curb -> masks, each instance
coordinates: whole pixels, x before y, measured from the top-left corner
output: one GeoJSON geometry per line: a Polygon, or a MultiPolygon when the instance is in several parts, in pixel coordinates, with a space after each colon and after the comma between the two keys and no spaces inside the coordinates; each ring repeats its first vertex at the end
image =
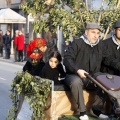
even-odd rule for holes
{"type": "Polygon", "coordinates": [[[14,59],[13,58],[9,59],[0,58],[0,61],[9,63],[22,66],[26,63],[26,61],[20,62],[14,62],[14,59]]]}

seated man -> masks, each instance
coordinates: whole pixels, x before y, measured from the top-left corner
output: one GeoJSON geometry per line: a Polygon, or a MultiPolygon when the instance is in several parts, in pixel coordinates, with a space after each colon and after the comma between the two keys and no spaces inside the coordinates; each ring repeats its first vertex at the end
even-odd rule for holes
{"type": "MultiPolygon", "coordinates": [[[[119,20],[115,23],[114,28],[114,33],[116,34],[114,34],[109,38],[103,41],[104,46],[107,52],[109,52],[109,54],[113,57],[111,58],[116,59],[116,62],[113,62],[113,66],[112,63],[110,67],[109,64],[106,64],[108,60],[109,59],[104,58],[106,59],[103,59],[101,70],[101,72],[108,73],[113,75],[117,75],[120,76],[120,72],[119,67],[120,66],[118,61],[120,61],[120,20],[119,20]],[[119,69],[116,69],[117,68],[119,69]]],[[[97,114],[101,112],[97,109],[96,108],[97,105],[101,105],[98,103],[100,103],[104,104],[105,100],[106,97],[107,99],[107,95],[102,93],[100,89],[98,93],[97,91],[97,95],[95,97],[95,102],[93,104],[92,111],[97,114]]],[[[114,111],[115,109],[115,108],[110,111],[112,114],[116,111],[114,111]]],[[[112,104],[114,104],[113,102],[112,104]]]]}
{"type": "MultiPolygon", "coordinates": [[[[73,95],[78,106],[78,111],[80,111],[80,115],[79,119],[82,120],[87,120],[89,119],[86,113],[86,108],[84,103],[83,92],[83,86],[85,86],[85,81],[87,80],[85,74],[91,74],[92,76],[96,73],[100,71],[101,64],[103,57],[104,49],[103,48],[102,49],[103,45],[102,41],[99,40],[100,31],[100,27],[97,23],[91,22],[89,23],[87,23],[86,29],[84,34],[78,39],[75,39],[68,48],[64,55],[64,64],[66,68],[66,74],[67,72],[65,83],[71,89],[72,95],[73,95]]],[[[101,113],[98,117],[103,118],[108,118],[108,116],[101,113]]]]}

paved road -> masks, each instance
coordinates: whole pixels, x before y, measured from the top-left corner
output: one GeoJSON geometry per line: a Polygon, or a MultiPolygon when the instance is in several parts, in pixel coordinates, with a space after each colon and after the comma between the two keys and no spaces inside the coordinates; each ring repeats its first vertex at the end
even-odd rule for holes
{"type": "MultiPolygon", "coordinates": [[[[21,71],[23,66],[22,64],[20,65],[15,64],[11,63],[10,64],[10,59],[9,62],[5,62],[4,60],[4,62],[0,61],[0,97],[1,95],[0,100],[0,120],[5,120],[5,119],[7,115],[8,109],[10,109],[12,106],[12,102],[9,96],[10,92],[9,89],[10,91],[10,86],[15,76],[17,71],[21,71]]],[[[31,112],[29,109],[29,105],[25,102],[27,101],[25,101],[21,111],[18,117],[19,119],[17,120],[30,120],[30,117],[29,116],[31,112]]]]}

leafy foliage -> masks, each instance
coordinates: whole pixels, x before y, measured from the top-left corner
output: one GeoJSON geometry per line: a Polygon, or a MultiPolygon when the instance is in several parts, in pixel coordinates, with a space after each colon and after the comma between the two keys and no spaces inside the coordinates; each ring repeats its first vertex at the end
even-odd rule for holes
{"type": "Polygon", "coordinates": [[[85,28],[86,23],[90,21],[94,21],[100,23],[100,24],[102,27],[102,32],[106,34],[110,31],[110,29],[115,21],[117,21],[120,17],[120,13],[119,0],[105,0],[107,1],[101,0],[104,4],[105,1],[108,5],[104,10],[103,5],[102,3],[100,9],[88,9],[88,7],[83,0],[27,0],[21,6],[22,10],[28,14],[31,13],[35,20],[33,23],[34,29],[36,32],[41,33],[43,29],[44,30],[47,31],[50,29],[54,32],[56,31],[58,24],[61,30],[62,28],[64,37],[68,40],[73,36],[79,37],[83,32],[85,28]]]}
{"type": "Polygon", "coordinates": [[[33,76],[27,72],[18,72],[16,76],[13,81],[12,85],[11,86],[11,92],[12,92],[10,96],[10,99],[11,97],[13,103],[13,107],[9,110],[9,114],[7,118],[7,120],[14,120],[16,117],[17,109],[18,111],[19,97],[18,97],[22,92],[26,98],[29,104],[30,104],[30,108],[33,110],[32,119],[33,120],[45,120],[44,110],[47,106],[47,102],[46,101],[49,95],[50,95],[51,87],[51,81],[49,80],[38,77],[33,76]]]}

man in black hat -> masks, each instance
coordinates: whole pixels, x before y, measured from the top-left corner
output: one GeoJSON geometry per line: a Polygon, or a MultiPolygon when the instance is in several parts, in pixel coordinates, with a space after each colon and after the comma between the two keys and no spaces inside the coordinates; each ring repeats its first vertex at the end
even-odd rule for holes
{"type": "MultiPolygon", "coordinates": [[[[85,32],[79,39],[75,39],[68,48],[64,55],[64,63],[66,70],[67,75],[66,76],[65,83],[71,90],[72,95],[73,95],[78,106],[78,111],[80,111],[80,115],[79,119],[82,120],[87,120],[89,119],[86,113],[86,108],[84,103],[83,92],[83,87],[85,87],[85,85],[87,89],[86,83],[87,77],[86,79],[85,73],[94,76],[94,74],[100,71],[101,64],[103,57],[104,50],[102,41],[99,40],[100,32],[100,27],[97,23],[91,22],[87,24],[85,32]]],[[[108,118],[108,116],[101,113],[97,116],[102,119],[108,118]]]]}
{"type": "MultiPolygon", "coordinates": [[[[119,20],[115,23],[114,28],[114,33],[116,34],[114,34],[109,38],[103,41],[104,45],[105,45],[106,49],[109,53],[110,55],[111,53],[111,55],[115,60],[117,58],[119,62],[120,60],[120,20],[119,20]]],[[[110,74],[119,75],[120,75],[120,71],[116,69],[112,68],[109,66],[103,63],[102,62],[102,66],[101,70],[102,72],[106,72],[110,74]]],[[[114,65],[117,66],[117,64],[114,65]]]]}
{"type": "MultiPolygon", "coordinates": [[[[101,67],[101,72],[106,73],[113,74],[111,75],[116,75],[120,76],[120,68],[119,70],[120,65],[119,60],[120,62],[120,20],[118,20],[114,25],[114,34],[109,38],[103,41],[104,48],[106,48],[103,50],[107,51],[114,61],[115,62],[111,62],[111,65],[105,63],[109,63],[109,59],[103,59],[101,67]]],[[[96,103],[100,103],[101,100],[103,105],[107,97],[107,94],[103,94],[100,90],[96,93],[98,94],[95,97],[96,101],[94,102],[92,107],[92,111],[97,114],[100,113],[100,112],[96,106],[99,105],[96,103]]],[[[115,112],[113,108],[114,107],[110,107],[113,109],[111,111],[113,115],[114,111],[115,112]]]]}

